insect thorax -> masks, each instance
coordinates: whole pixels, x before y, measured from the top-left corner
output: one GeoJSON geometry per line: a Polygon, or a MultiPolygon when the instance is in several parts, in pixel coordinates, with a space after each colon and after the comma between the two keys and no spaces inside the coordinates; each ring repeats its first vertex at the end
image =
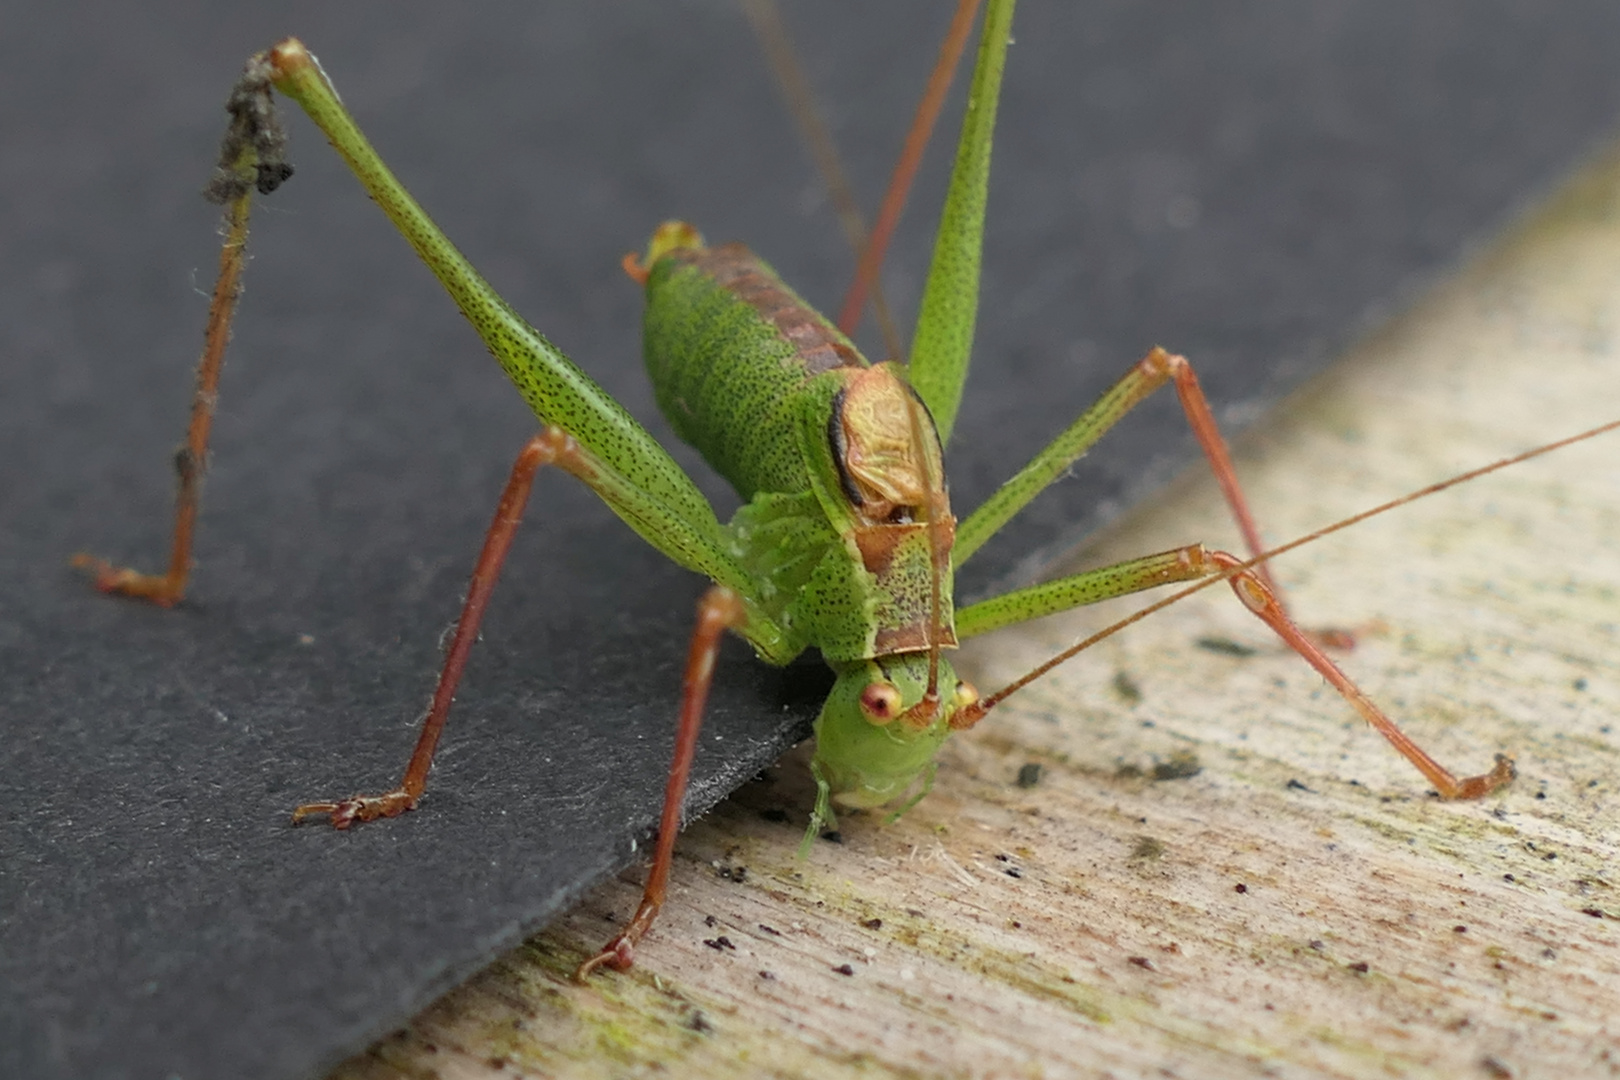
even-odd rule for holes
{"type": "Polygon", "coordinates": [[[734,555],[750,571],[759,591],[755,599],[801,649],[813,645],[834,663],[927,649],[937,636],[939,647],[955,647],[949,554],[954,533],[933,422],[894,364],[869,365],[840,332],[790,291],[766,265],[737,244],[711,250],[694,244],[663,252],[648,273],[644,341],[647,364],[661,407],[674,427],[748,500],[729,526],[734,555]]]}

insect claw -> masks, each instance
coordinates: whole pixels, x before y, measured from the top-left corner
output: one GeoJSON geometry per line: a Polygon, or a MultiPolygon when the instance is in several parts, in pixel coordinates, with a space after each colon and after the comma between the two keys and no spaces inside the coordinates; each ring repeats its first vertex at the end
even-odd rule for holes
{"type": "Polygon", "coordinates": [[[1493,770],[1484,775],[1466,778],[1456,784],[1454,791],[1440,791],[1441,798],[1448,800],[1467,800],[1480,798],[1512,782],[1517,774],[1514,760],[1506,754],[1497,753],[1493,770]]]}
{"type": "Polygon", "coordinates": [[[634,942],[629,934],[625,932],[608,943],[601,952],[583,962],[574,972],[574,980],[579,983],[587,983],[590,975],[598,968],[604,966],[620,972],[628,971],[633,966],[634,954],[634,942]]]}
{"type": "Polygon", "coordinates": [[[183,598],[184,584],[177,586],[169,575],[148,574],[117,566],[106,560],[79,552],[70,559],[71,565],[90,574],[95,588],[103,593],[145,600],[162,607],[173,607],[183,598]]]}
{"type": "Polygon", "coordinates": [[[385,817],[394,817],[415,808],[416,799],[400,788],[381,796],[353,796],[341,801],[303,804],[293,810],[292,825],[299,825],[304,819],[326,814],[335,829],[346,830],[355,822],[366,822],[385,817]]]}
{"type": "Polygon", "coordinates": [[[345,826],[337,824],[341,804],[332,802],[318,803],[303,804],[295,808],[292,815],[292,824],[296,826],[302,823],[304,819],[322,814],[330,814],[334,827],[341,828],[345,826]]]}

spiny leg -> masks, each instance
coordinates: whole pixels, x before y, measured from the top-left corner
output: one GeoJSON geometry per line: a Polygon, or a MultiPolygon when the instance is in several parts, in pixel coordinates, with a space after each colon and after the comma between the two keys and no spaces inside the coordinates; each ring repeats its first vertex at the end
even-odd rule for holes
{"type": "MultiPolygon", "coordinates": [[[[956,628],[960,640],[1001,628],[1167,584],[1205,579],[1218,572],[1208,551],[1200,543],[1070,575],[981,601],[956,612],[956,628]]],[[[1208,581],[1153,605],[1060,652],[1010,684],[957,710],[950,720],[953,730],[973,728],[993,707],[1089,647],[1180,597],[1212,583],[1208,581]]]]}
{"type": "MultiPolygon", "coordinates": [[[[555,447],[552,462],[582,480],[644,539],[679,564],[735,588],[749,612],[743,631],[764,658],[785,664],[803,645],[753,606],[750,576],[732,554],[707,499],[661,446],[608,394],[514,312],[462,256],[393,175],[355,123],[312,54],[291,37],[252,59],[230,102],[234,123],[210,193],[228,201],[243,197],[251,185],[267,193],[291,173],[281,156],[284,138],[268,90],[272,85],[298,103],[321,129],[361,183],[445,287],[547,427],[537,442],[555,447]]],[[[525,464],[533,443],[516,466],[507,494],[516,500],[504,540],[500,515],[490,533],[423,735],[401,788],[387,795],[300,807],[299,817],[327,812],[337,824],[400,813],[418,798],[454,687],[523,500],[535,463],[525,464]]],[[[227,312],[210,338],[222,350],[229,321],[227,312]]],[[[227,244],[226,258],[240,271],[240,245],[227,244]]],[[[228,281],[216,295],[234,304],[236,288],[228,281]]],[[[198,399],[212,409],[211,385],[198,399]]],[[[200,451],[187,460],[201,462],[200,451]]]]}
{"type": "Polygon", "coordinates": [[[962,640],[1008,626],[1168,584],[1197,580],[1215,573],[1204,545],[1194,544],[1085,571],[995,596],[956,611],[955,621],[958,638],[962,640]]]}
{"type": "Polygon", "coordinates": [[[271,67],[263,55],[252,58],[225,105],[232,119],[222,143],[219,163],[203,194],[210,201],[224,206],[224,236],[215,288],[210,303],[204,347],[198,366],[187,441],[174,455],[178,484],[169,569],[163,574],[147,574],[83,553],[73,556],[72,565],[90,571],[100,591],[144,599],[168,608],[183,599],[191,567],[193,540],[218,385],[235,309],[241,295],[252,193],[270,194],[292,175],[292,168],[284,159],[286,137],[271,102],[271,67]]]}
{"type": "Polygon", "coordinates": [[[431,703],[399,787],[383,794],[299,805],[293,812],[293,823],[325,813],[335,828],[346,829],[354,822],[395,816],[414,808],[422,795],[437,745],[499,575],[521,520],[536,474],[541,467],[552,463],[575,473],[590,468],[576,441],[554,425],[529,441],[516,458],[474,569],[464,603],[431,703]]]}
{"type": "MultiPolygon", "coordinates": [[[[1077,460],[1113,426],[1153,392],[1168,383],[1173,384],[1183,411],[1221,490],[1247,549],[1256,557],[1264,550],[1259,531],[1239,481],[1229,451],[1190,361],[1156,346],[1087,411],[957,527],[955,561],[961,567],[983,543],[1077,460]]],[[[1344,631],[1331,629],[1311,632],[1317,640],[1334,647],[1352,647],[1354,636],[1344,631]]],[[[1281,593],[1262,565],[1255,569],[1281,604],[1281,593]]]]}
{"type": "Polygon", "coordinates": [[[957,730],[972,727],[1001,702],[1076,655],[1142,618],[1225,578],[1248,609],[1267,624],[1339,691],[1358,713],[1416,766],[1446,800],[1479,798],[1509,783],[1516,775],[1511,759],[1499,753],[1491,773],[1459,780],[1421,749],[1324,654],[1317,642],[1290,619],[1253,562],[1245,562],[1227,553],[1191,546],[1061,578],[974,604],[957,613],[957,634],[962,639],[991,630],[1165,584],[1205,579],[1199,583],[1161,600],[1063,650],[1007,686],[956,711],[950,724],[957,730]]]}
{"type": "Polygon", "coordinates": [[[664,902],[673,861],[674,846],[681,827],[681,811],[721,639],[727,629],[740,626],[747,615],[739,594],[724,586],[711,586],[698,605],[697,625],[692,636],[684,678],[674,757],[666,786],[655,855],[639,906],[632,920],[599,953],[583,962],[575,972],[575,979],[583,983],[592,971],[604,965],[623,972],[632,966],[635,946],[650,928],[664,902]]]}
{"type": "Polygon", "coordinates": [[[1249,610],[1264,622],[1326,679],[1369,724],[1384,737],[1426,777],[1444,800],[1480,798],[1512,781],[1516,774],[1512,759],[1497,753],[1494,767],[1488,774],[1458,779],[1417,745],[1381,710],[1322,651],[1313,640],[1290,619],[1267,582],[1257,573],[1258,567],[1245,567],[1241,561],[1224,552],[1214,552],[1211,559],[1224,571],[1233,571],[1228,580],[1234,592],[1249,610]]]}
{"type": "Polygon", "coordinates": [[[1173,382],[1190,425],[1214,472],[1247,546],[1257,555],[1261,550],[1258,530],[1236,478],[1230,457],[1189,361],[1156,346],[1066,429],[957,527],[955,561],[960,567],[997,531],[1073,464],[1130,411],[1166,383],[1173,382]]]}

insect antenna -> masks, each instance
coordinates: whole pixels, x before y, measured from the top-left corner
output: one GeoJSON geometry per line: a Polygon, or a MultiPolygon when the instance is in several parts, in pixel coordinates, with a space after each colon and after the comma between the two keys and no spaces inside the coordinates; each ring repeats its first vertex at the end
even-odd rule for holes
{"type": "MultiPolygon", "coordinates": [[[[859,247],[857,270],[837,319],[837,325],[847,336],[858,326],[868,289],[873,293],[875,310],[881,295],[878,277],[890,241],[912,187],[915,176],[970,36],[980,0],[960,0],[903,146],[902,152],[882,201],[869,241],[859,247]]],[[[895,349],[892,354],[897,358],[905,355],[895,349]]]]}
{"type": "Polygon", "coordinates": [[[1306,534],[1247,560],[1226,562],[1210,576],[1175,592],[1104,628],[1046,660],[1020,678],[958,711],[955,727],[970,727],[1001,702],[1075,656],[1127,627],[1196,593],[1222,582],[1239,578],[1269,560],[1397,508],[1489,474],[1619,429],[1619,419],[1559,440],[1507,457],[1406,494],[1306,534]]]}
{"type": "MultiPolygon", "coordinates": [[[[849,244],[858,257],[874,247],[835,142],[815,103],[815,98],[774,0],[740,0],[741,6],[752,27],[801,136],[828,191],[829,198],[849,244]]],[[[872,289],[872,307],[888,357],[897,358],[904,354],[899,331],[880,287],[872,289]]],[[[839,327],[848,336],[854,330],[840,319],[839,327]]]]}

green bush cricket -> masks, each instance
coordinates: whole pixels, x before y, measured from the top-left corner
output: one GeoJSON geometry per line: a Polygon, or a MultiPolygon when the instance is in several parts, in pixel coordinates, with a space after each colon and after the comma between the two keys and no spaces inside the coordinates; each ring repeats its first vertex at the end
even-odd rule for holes
{"type": "MultiPolygon", "coordinates": [[[[1228,576],[1242,599],[1320,670],[1448,797],[1478,797],[1512,777],[1504,758],[1490,774],[1458,781],[1401,736],[1287,618],[1260,568],[1196,544],[953,609],[951,573],[1139,400],[1165,382],[1173,381],[1256,556],[1261,548],[1212,417],[1186,361],[1156,349],[987,503],[958,523],[950,507],[940,459],[957,412],[971,344],[991,131],[1013,4],[992,1],[939,242],[908,369],[862,359],[843,333],[805,308],[765,266],[737,247],[707,248],[689,226],[666,225],[631,267],[648,289],[648,361],[661,405],[674,425],[750,501],[726,526],[658,444],[592,382],[506,306],[419,210],[356,129],[311,55],[291,40],[255,60],[239,94],[238,126],[219,189],[233,222],[209,335],[212,363],[222,358],[252,186],[269,188],[285,176],[267,105],[272,85],[305,108],[451,293],[546,426],[521,454],[480,560],[428,720],[400,788],[385,794],[303,805],[296,815],[328,814],[336,826],[402,813],[419,800],[442,724],[536,469],[554,463],[582,479],[655,548],[715,582],[700,606],[656,860],[642,905],[630,927],[580,970],[627,965],[661,903],[716,644],[727,628],[745,638],[769,662],[783,664],[814,644],[838,676],[817,726],[817,803],[810,834],[832,821],[833,806],[876,806],[920,798],[927,790],[935,751],[951,731],[969,727],[1026,679],[983,699],[955,677],[943,651],[962,639],[1088,602],[1177,581],[1228,576]]],[[[183,488],[174,570],[160,579],[99,567],[101,586],[172,604],[183,591],[201,440],[181,460],[183,488]]]]}

